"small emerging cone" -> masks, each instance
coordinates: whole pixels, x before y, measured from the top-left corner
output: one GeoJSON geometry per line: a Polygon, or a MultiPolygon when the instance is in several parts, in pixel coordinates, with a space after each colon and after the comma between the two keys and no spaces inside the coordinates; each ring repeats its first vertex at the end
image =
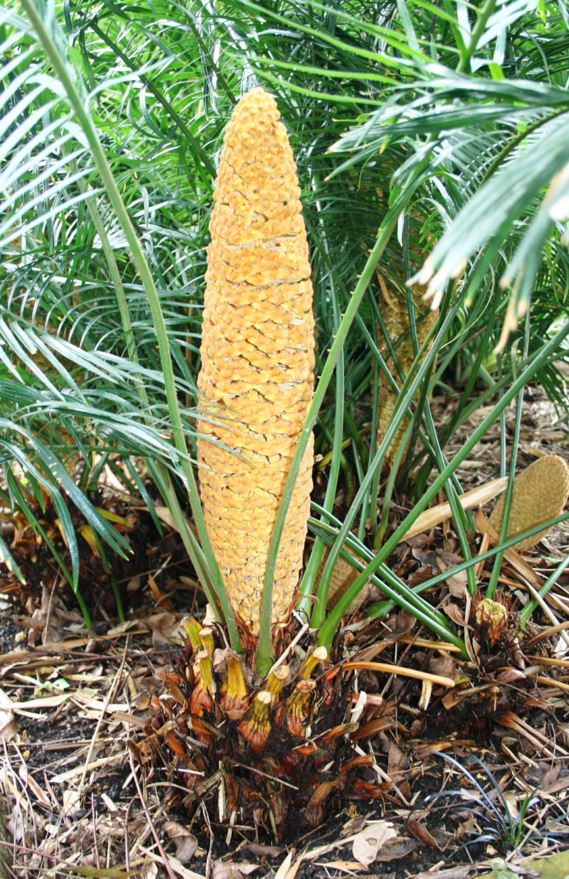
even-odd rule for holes
{"type": "MultiPolygon", "coordinates": [[[[565,508],[569,494],[569,467],[561,457],[551,454],[538,459],[515,477],[509,516],[507,538],[513,537],[559,516],[565,508]]],[[[505,493],[498,500],[488,520],[499,538],[501,532],[505,500],[505,493]]],[[[536,545],[550,530],[546,528],[533,536],[519,542],[514,548],[520,552],[536,545]]]]}
{"type": "MultiPolygon", "coordinates": [[[[240,99],[228,124],[218,172],[211,223],[201,349],[199,442],[200,488],[207,529],[232,605],[253,634],[258,634],[261,597],[269,544],[285,482],[313,394],[314,325],[308,248],[295,165],[286,131],[273,98],[257,87],[240,99]]],[[[313,443],[311,439],[302,462],[289,508],[276,565],[273,599],[273,622],[284,619],[291,607],[302,562],[312,484],[313,443]]]]}
{"type": "MultiPolygon", "coordinates": [[[[389,292],[383,283],[380,307],[386,330],[391,340],[398,362],[394,362],[387,343],[380,328],[378,348],[399,388],[408,374],[415,358],[410,326],[407,301],[394,292],[389,292]],[[398,365],[403,373],[401,378],[398,365]]],[[[377,442],[378,448],[383,440],[393,415],[398,398],[384,374],[380,371],[378,394],[378,433],[377,442]]],[[[415,308],[417,338],[419,350],[437,320],[437,313],[424,308],[419,295],[414,295],[413,299],[415,308]]],[[[383,462],[383,468],[387,469],[391,466],[408,425],[408,418],[404,417],[386,452],[383,462]]],[[[405,459],[409,450],[408,446],[403,454],[401,461],[405,459]]]]}
{"type": "Polygon", "coordinates": [[[478,628],[484,631],[490,644],[493,645],[497,643],[505,630],[508,620],[508,610],[502,603],[486,597],[475,603],[474,612],[475,621],[478,628]]]}

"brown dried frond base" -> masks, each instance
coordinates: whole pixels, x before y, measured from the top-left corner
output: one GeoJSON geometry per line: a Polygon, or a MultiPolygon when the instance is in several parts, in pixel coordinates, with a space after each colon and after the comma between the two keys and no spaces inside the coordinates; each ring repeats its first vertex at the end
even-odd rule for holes
{"type": "MultiPolygon", "coordinates": [[[[140,761],[156,763],[157,754],[170,769],[170,780],[176,782],[181,806],[192,814],[205,799],[222,797],[222,818],[230,824],[239,813],[239,823],[261,828],[279,843],[319,824],[335,800],[372,800],[386,796],[391,785],[378,782],[373,767],[375,759],[360,748],[366,734],[357,723],[349,723],[353,683],[338,665],[323,669],[317,658],[308,658],[294,670],[282,665],[260,687],[250,686],[241,675],[242,689],[229,685],[228,665],[241,662],[232,652],[216,650],[211,659],[205,650],[186,648],[181,655],[175,671],[165,676],[167,694],[153,700],[153,713],[143,741],[136,745],[140,761]]],[[[385,703],[364,715],[366,720],[375,719],[370,734],[392,726],[393,703],[385,703]]]]}

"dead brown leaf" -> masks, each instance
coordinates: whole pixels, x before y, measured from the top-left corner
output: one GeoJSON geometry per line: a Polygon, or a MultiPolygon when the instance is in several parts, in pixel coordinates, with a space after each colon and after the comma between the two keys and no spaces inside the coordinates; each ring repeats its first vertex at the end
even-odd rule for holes
{"type": "Polygon", "coordinates": [[[195,836],[184,826],[174,821],[166,821],[163,826],[166,833],[173,842],[176,848],[176,858],[183,864],[187,864],[193,857],[198,846],[198,842],[195,836]]]}
{"type": "Polygon", "coordinates": [[[375,860],[381,848],[391,839],[398,834],[391,822],[385,821],[376,821],[370,823],[354,837],[352,848],[354,858],[360,863],[366,867],[370,866],[375,860]]]}
{"type": "Polygon", "coordinates": [[[247,851],[254,855],[261,857],[275,858],[281,855],[285,850],[282,846],[258,844],[259,843],[250,843],[242,846],[242,850],[247,851]]]}
{"type": "Polygon", "coordinates": [[[446,615],[456,624],[462,628],[465,624],[465,620],[464,609],[460,606],[450,601],[444,604],[443,609],[446,615]]]}
{"type": "Polygon", "coordinates": [[[418,841],[427,846],[438,850],[439,846],[437,842],[424,824],[422,824],[417,818],[409,818],[406,824],[408,830],[418,841]]]}
{"type": "Polygon", "coordinates": [[[153,643],[157,644],[172,643],[172,637],[178,628],[178,619],[174,614],[165,611],[145,618],[141,622],[151,630],[152,634],[153,643]]]}
{"type": "Polygon", "coordinates": [[[4,741],[8,741],[13,738],[17,732],[18,728],[12,708],[12,703],[5,691],[0,689],[0,739],[4,741]]]}
{"type": "Polygon", "coordinates": [[[418,845],[416,840],[405,837],[399,837],[390,840],[381,848],[376,857],[376,861],[381,862],[388,862],[400,859],[407,856],[412,852],[417,849],[418,845]]]}
{"type": "MultiPolygon", "coordinates": [[[[448,577],[446,581],[450,596],[463,599],[467,585],[467,578],[466,571],[462,571],[448,577]]],[[[463,559],[454,553],[443,551],[438,551],[436,561],[436,566],[439,571],[443,572],[461,563],[463,559]]]]}
{"type": "Polygon", "coordinates": [[[405,765],[406,757],[402,750],[398,747],[394,741],[389,741],[388,756],[387,773],[391,779],[395,774],[401,771],[405,765]]]}
{"type": "Polygon", "coordinates": [[[502,683],[512,683],[526,678],[525,673],[521,670],[510,667],[504,667],[497,675],[497,680],[502,683]]]}
{"type": "Polygon", "coordinates": [[[435,674],[454,679],[455,681],[460,677],[462,673],[451,654],[447,654],[440,656],[434,656],[430,658],[428,665],[429,670],[435,674]]]}
{"type": "Polygon", "coordinates": [[[478,867],[475,863],[471,865],[459,866],[434,872],[426,871],[418,873],[411,877],[411,879],[466,879],[469,875],[471,873],[478,869],[478,867]]]}
{"type": "Polygon", "coordinates": [[[258,870],[259,864],[239,863],[217,860],[213,862],[212,871],[212,879],[242,879],[258,870]]]}
{"type": "Polygon", "coordinates": [[[416,626],[417,622],[412,616],[403,612],[402,611],[389,619],[389,625],[390,631],[385,637],[386,642],[394,641],[407,634],[416,626]]]}

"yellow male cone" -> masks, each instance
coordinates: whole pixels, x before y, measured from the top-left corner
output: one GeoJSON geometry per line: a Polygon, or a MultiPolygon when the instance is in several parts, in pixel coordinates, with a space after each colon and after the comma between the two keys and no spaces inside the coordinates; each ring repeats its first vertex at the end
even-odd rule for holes
{"type": "MultiPolygon", "coordinates": [[[[214,197],[215,205],[211,216],[199,379],[200,411],[198,450],[201,495],[207,529],[233,608],[252,633],[258,633],[261,597],[269,543],[290,466],[313,393],[314,349],[314,325],[308,248],[295,165],[287,134],[273,97],[256,87],[239,101],[227,126],[214,197]]],[[[302,562],[312,484],[313,444],[311,440],[303,459],[288,512],[276,565],[273,598],[273,622],[285,618],[292,604],[302,562]]]]}
{"type": "MultiPolygon", "coordinates": [[[[383,285],[380,305],[387,333],[394,347],[398,363],[402,371],[402,378],[391,354],[386,340],[380,330],[379,334],[379,349],[397,384],[401,386],[403,380],[408,375],[415,357],[410,327],[407,301],[395,293],[389,293],[383,285]]],[[[395,409],[398,398],[382,371],[379,376],[378,401],[378,431],[377,442],[379,447],[384,438],[395,409]]],[[[420,316],[420,300],[418,296],[414,298],[417,323],[416,328],[420,348],[437,320],[437,314],[427,309],[426,314],[420,316]]],[[[386,470],[391,467],[408,425],[408,420],[406,416],[400,423],[399,427],[387,450],[382,467],[386,470]]],[[[405,459],[409,450],[407,447],[401,460],[405,459]]]]}
{"type": "MultiPolygon", "coordinates": [[[[569,466],[560,456],[550,454],[536,460],[515,477],[508,523],[507,539],[513,537],[559,516],[564,510],[569,494],[569,466]]],[[[505,493],[498,500],[490,516],[490,523],[499,538],[501,532],[505,499],[505,493]]],[[[514,548],[520,552],[535,546],[551,529],[546,529],[517,543],[514,548]]]]}

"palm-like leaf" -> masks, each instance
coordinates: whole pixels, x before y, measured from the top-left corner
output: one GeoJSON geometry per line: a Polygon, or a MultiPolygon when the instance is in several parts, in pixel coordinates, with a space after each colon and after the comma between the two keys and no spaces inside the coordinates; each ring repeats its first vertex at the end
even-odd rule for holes
{"type": "MultiPolygon", "coordinates": [[[[80,126],[70,112],[69,96],[79,99],[81,86],[72,92],[74,79],[59,32],[46,12],[41,27],[59,64],[58,77],[52,74],[25,20],[6,11],[8,34],[3,48],[12,47],[0,72],[5,129],[1,147],[3,153],[0,246],[3,257],[0,341],[3,469],[9,487],[31,478],[50,495],[58,511],[71,554],[74,585],[78,576],[77,540],[63,498],[65,494],[97,532],[116,550],[125,553],[129,545],[97,510],[68,473],[69,462],[79,457],[86,468],[99,467],[101,456],[146,455],[179,473],[190,466],[186,449],[173,443],[168,392],[155,347],[150,310],[117,220],[102,193],[100,170],[87,143],[91,129],[80,126]],[[144,352],[147,366],[141,366],[138,351],[144,352]]],[[[174,335],[183,318],[177,302],[171,307],[165,292],[163,311],[181,377],[172,392],[192,401],[194,381],[185,365],[184,347],[177,348],[174,335]]],[[[155,219],[152,205],[131,188],[125,199],[144,211],[147,226],[155,219]]],[[[166,212],[171,209],[172,199],[155,192],[166,212]]],[[[192,410],[185,408],[182,413],[191,434],[192,410]]],[[[26,494],[11,490],[11,501],[17,505],[26,494]]]]}

